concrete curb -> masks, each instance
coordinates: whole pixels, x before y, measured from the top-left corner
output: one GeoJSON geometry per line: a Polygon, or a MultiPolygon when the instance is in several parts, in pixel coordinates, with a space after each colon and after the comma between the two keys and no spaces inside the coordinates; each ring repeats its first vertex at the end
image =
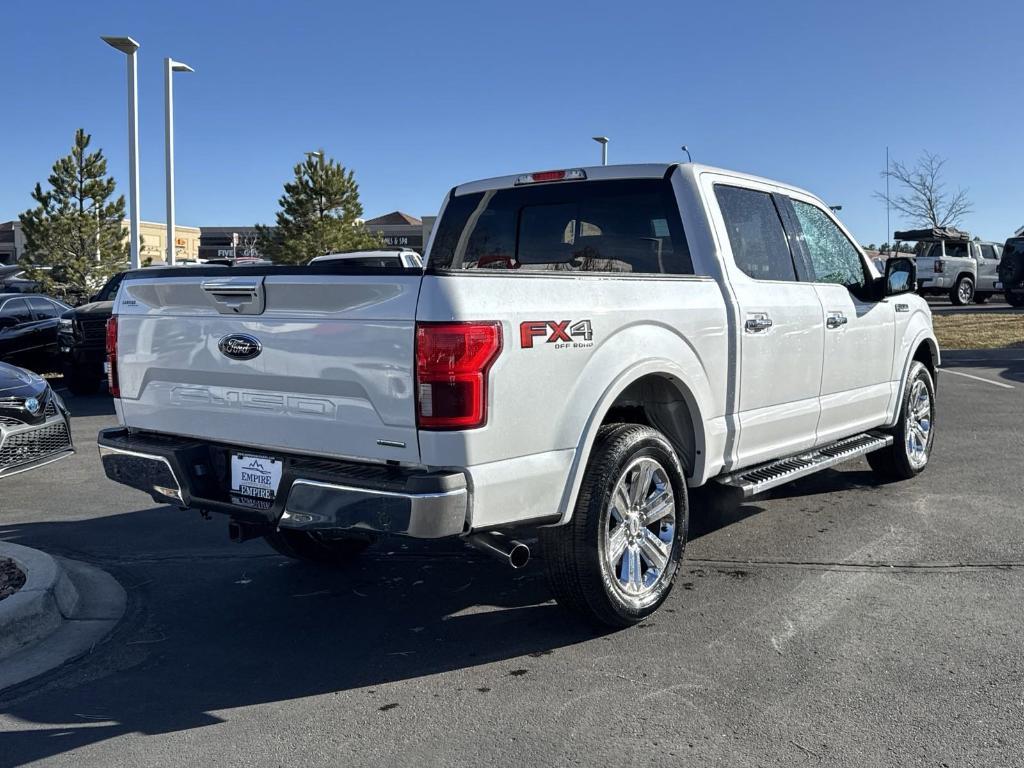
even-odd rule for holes
{"type": "Polygon", "coordinates": [[[52,557],[43,552],[19,545],[0,541],[0,555],[14,560],[26,576],[26,582],[18,592],[0,602],[0,691],[50,670],[87,652],[106,637],[124,614],[127,600],[123,588],[106,572],[81,562],[52,557]]]}
{"type": "Polygon", "coordinates": [[[0,543],[0,556],[14,560],[26,577],[26,582],[19,591],[0,602],[0,660],[7,658],[27,646],[39,641],[56,630],[65,618],[71,616],[77,607],[79,600],[77,589],[59,564],[46,553],[16,544],[0,543]]]}

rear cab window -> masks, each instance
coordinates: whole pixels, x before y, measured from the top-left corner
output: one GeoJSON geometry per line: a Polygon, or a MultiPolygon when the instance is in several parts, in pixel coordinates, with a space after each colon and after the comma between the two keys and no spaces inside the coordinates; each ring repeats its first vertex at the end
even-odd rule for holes
{"type": "Polygon", "coordinates": [[[632,179],[624,180],[555,182],[451,196],[435,232],[427,272],[449,272],[465,270],[490,270],[496,272],[597,272],[601,273],[690,275],[694,271],[671,183],[665,179],[632,179]]]}
{"type": "Polygon", "coordinates": [[[935,242],[930,244],[924,254],[925,258],[943,258],[943,245],[945,245],[945,258],[959,258],[961,259],[969,257],[968,246],[966,242],[956,241],[958,242],[935,242]]]}

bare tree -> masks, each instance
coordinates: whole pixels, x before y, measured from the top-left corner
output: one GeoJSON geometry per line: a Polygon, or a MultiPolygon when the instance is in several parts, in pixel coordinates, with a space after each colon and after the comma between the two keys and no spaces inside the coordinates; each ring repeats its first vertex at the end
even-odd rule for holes
{"type": "Polygon", "coordinates": [[[250,257],[260,257],[259,248],[259,234],[257,230],[248,230],[241,233],[240,239],[241,251],[242,255],[250,257]]]}
{"type": "MultiPolygon", "coordinates": [[[[957,226],[965,216],[973,210],[966,190],[958,187],[954,193],[947,192],[942,177],[942,170],[947,160],[926,150],[912,167],[898,161],[893,161],[888,169],[882,172],[882,178],[887,177],[902,188],[898,195],[887,199],[890,205],[909,220],[914,227],[948,227],[957,226]]],[[[875,192],[875,198],[885,201],[887,197],[883,192],[875,192]]]]}

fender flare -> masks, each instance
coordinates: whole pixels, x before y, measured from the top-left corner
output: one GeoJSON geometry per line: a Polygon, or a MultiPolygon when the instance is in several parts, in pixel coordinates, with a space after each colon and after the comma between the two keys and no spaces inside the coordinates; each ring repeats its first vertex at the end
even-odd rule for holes
{"type": "Polygon", "coordinates": [[[702,476],[707,456],[706,443],[707,437],[703,411],[692,388],[687,382],[684,371],[675,362],[662,358],[648,358],[638,362],[621,373],[609,383],[587,420],[576,448],[559,507],[559,521],[553,525],[561,525],[570,521],[582,481],[599,428],[614,402],[630,385],[648,375],[659,375],[671,381],[679,390],[687,407],[694,429],[694,465],[691,476],[702,476]]]}
{"type": "Polygon", "coordinates": [[[935,371],[933,383],[937,390],[937,374],[941,361],[938,344],[933,332],[929,329],[923,329],[918,332],[909,346],[910,352],[905,359],[901,373],[899,387],[895,401],[893,412],[884,426],[893,427],[897,422],[901,405],[905,392],[910,368],[920,347],[924,344],[928,344],[935,363],[935,371]]]}

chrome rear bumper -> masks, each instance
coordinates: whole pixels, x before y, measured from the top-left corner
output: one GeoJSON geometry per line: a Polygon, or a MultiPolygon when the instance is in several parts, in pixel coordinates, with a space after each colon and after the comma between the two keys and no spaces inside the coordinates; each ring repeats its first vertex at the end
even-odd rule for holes
{"type": "Polygon", "coordinates": [[[224,484],[215,481],[217,463],[213,453],[232,449],[164,436],[133,436],[122,428],[102,431],[98,439],[101,462],[109,479],[148,493],[155,501],[220,512],[254,524],[310,531],[357,531],[425,538],[439,538],[458,535],[465,531],[469,496],[464,474],[455,472],[417,472],[376,465],[359,465],[343,462],[311,462],[300,457],[285,457],[284,471],[277,499],[264,511],[232,503],[222,489],[224,484]]]}

